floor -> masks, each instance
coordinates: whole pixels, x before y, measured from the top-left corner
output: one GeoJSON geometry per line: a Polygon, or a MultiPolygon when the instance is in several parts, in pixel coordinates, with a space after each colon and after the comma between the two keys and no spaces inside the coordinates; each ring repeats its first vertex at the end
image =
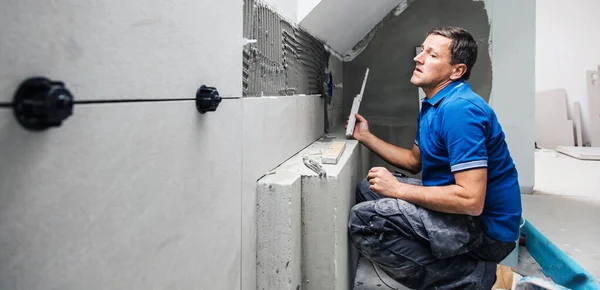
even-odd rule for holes
{"type": "MultiPolygon", "coordinates": [[[[596,245],[600,237],[600,227],[596,224],[600,219],[600,161],[584,161],[553,151],[544,149],[535,151],[535,162],[536,168],[534,194],[522,196],[523,214],[526,219],[549,239],[593,276],[600,280],[600,248],[596,245]]],[[[376,270],[368,260],[361,258],[359,264],[353,290],[407,289],[394,281],[380,270],[376,270]]],[[[513,268],[514,272],[545,278],[540,267],[525,248],[521,247],[519,251],[519,264],[513,268]]]]}
{"type": "Polygon", "coordinates": [[[523,216],[557,246],[596,278],[600,280],[600,248],[596,245],[600,237],[600,228],[597,223],[600,219],[600,161],[591,161],[581,160],[553,151],[544,149],[535,152],[535,180],[534,195],[523,195],[523,216]]]}

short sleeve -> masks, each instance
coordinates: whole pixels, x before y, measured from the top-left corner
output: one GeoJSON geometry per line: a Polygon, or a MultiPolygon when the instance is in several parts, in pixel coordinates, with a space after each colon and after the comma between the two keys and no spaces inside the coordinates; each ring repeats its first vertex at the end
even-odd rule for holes
{"type": "Polygon", "coordinates": [[[443,133],[444,142],[447,148],[451,171],[455,172],[478,168],[482,168],[487,167],[488,162],[486,142],[487,130],[489,122],[485,111],[479,107],[467,100],[460,99],[446,105],[444,112],[442,122],[443,133]]]}
{"type": "Polygon", "coordinates": [[[419,113],[417,120],[417,127],[416,134],[415,138],[414,143],[416,146],[419,146],[420,134],[420,123],[421,113],[419,113]]]}

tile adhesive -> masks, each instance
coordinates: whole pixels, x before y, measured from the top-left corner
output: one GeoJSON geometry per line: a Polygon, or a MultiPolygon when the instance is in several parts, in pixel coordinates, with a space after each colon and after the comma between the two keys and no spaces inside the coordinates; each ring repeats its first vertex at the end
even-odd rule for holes
{"type": "Polygon", "coordinates": [[[243,96],[280,96],[302,94],[324,94],[327,80],[327,75],[326,71],[330,54],[325,48],[325,44],[277,13],[265,3],[259,0],[245,0],[243,10],[244,21],[243,36],[246,40],[243,52],[243,96]]]}

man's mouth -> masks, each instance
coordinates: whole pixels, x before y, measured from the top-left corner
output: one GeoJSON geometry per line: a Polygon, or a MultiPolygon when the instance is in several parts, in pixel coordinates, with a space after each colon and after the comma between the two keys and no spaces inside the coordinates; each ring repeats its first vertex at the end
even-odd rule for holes
{"type": "Polygon", "coordinates": [[[415,67],[415,71],[422,73],[423,72],[421,68],[417,67],[415,67]]]}

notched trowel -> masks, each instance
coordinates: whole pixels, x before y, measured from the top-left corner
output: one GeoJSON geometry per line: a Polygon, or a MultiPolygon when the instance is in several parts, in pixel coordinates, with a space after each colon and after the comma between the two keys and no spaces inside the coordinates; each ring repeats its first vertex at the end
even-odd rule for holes
{"type": "Polygon", "coordinates": [[[351,110],[348,121],[348,124],[346,130],[346,136],[348,137],[352,137],[353,135],[355,125],[356,121],[356,117],[355,116],[359,109],[363,96],[368,76],[369,72],[369,68],[367,68],[366,72],[361,89],[360,93],[354,98],[351,110]]]}

